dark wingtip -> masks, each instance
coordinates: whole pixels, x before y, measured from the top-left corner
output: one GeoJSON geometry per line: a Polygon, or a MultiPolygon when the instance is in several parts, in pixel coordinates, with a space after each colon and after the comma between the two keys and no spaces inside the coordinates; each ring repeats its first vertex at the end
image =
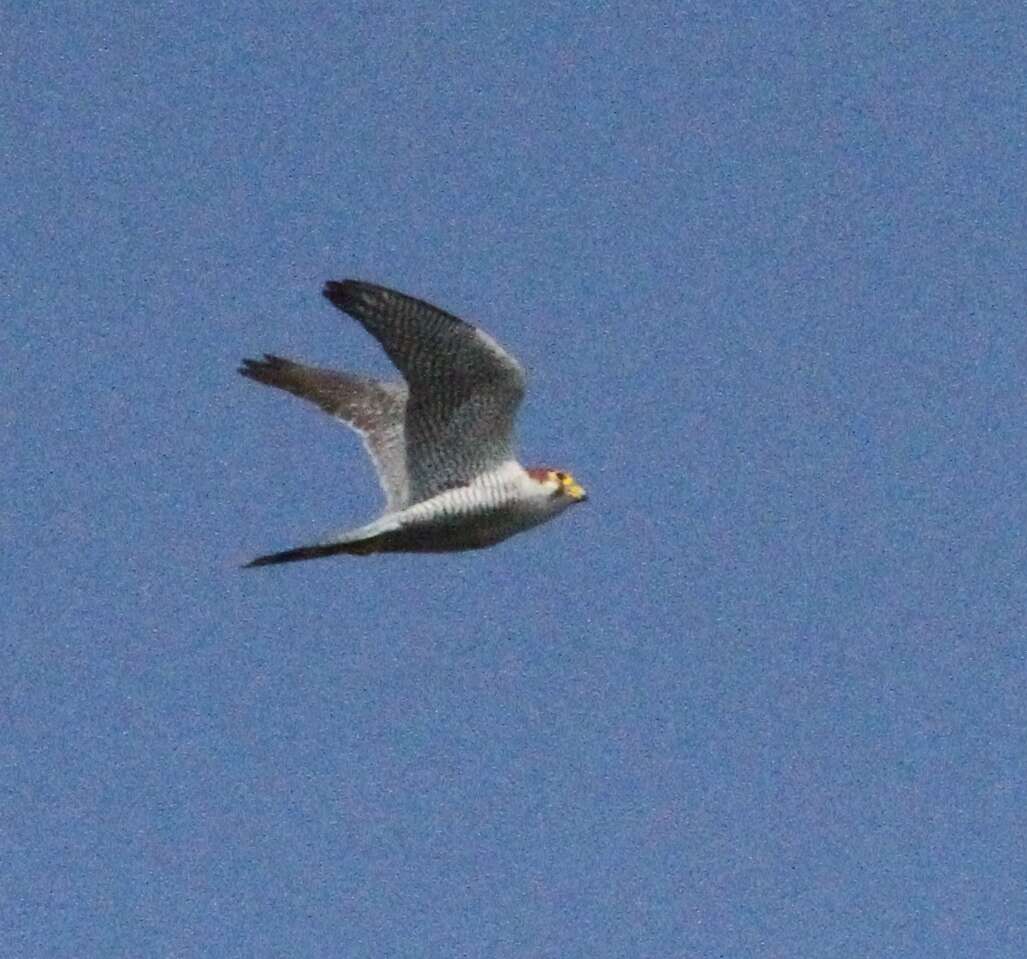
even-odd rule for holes
{"type": "Polygon", "coordinates": [[[347,280],[343,281],[328,280],[323,286],[322,295],[338,308],[345,311],[347,306],[352,304],[355,285],[354,281],[347,280]]]}
{"type": "Polygon", "coordinates": [[[240,569],[248,569],[255,568],[287,561],[287,560],[276,558],[281,554],[266,554],[258,557],[241,565],[240,569]]]}
{"type": "Polygon", "coordinates": [[[366,555],[373,550],[374,538],[350,543],[331,543],[312,546],[300,547],[276,553],[260,556],[240,567],[246,569],[327,557],[341,554],[366,555]]]}
{"type": "Polygon", "coordinates": [[[244,358],[237,371],[247,377],[262,382],[267,382],[269,373],[280,371],[290,365],[290,361],[273,354],[265,353],[262,359],[244,358]]]}
{"type": "Polygon", "coordinates": [[[242,569],[249,569],[271,565],[275,565],[314,558],[324,554],[318,551],[317,548],[301,548],[283,551],[278,553],[263,555],[256,558],[247,563],[243,564],[242,569]]]}
{"type": "Polygon", "coordinates": [[[251,378],[256,378],[256,373],[263,366],[262,361],[249,358],[245,358],[241,361],[241,365],[237,368],[237,372],[244,376],[251,378]]]}

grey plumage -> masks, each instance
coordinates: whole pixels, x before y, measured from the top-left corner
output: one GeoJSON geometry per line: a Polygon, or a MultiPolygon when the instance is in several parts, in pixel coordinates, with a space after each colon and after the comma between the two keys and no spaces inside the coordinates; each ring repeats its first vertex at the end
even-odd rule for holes
{"type": "Polygon", "coordinates": [[[357,281],[327,282],[323,293],[336,307],[357,319],[380,343],[409,386],[405,426],[410,502],[418,502],[454,486],[465,485],[474,477],[513,457],[514,418],[524,394],[525,380],[521,365],[486,334],[456,317],[425,302],[388,289],[357,281]]]}
{"type": "Polygon", "coordinates": [[[400,509],[409,502],[404,431],[404,417],[408,390],[404,384],[384,382],[352,374],[312,367],[266,353],[263,360],[245,359],[238,372],[256,381],[283,389],[311,402],[349,426],[361,436],[373,462],[386,498],[386,509],[400,509]]]}
{"type": "Polygon", "coordinates": [[[285,390],[310,401],[362,435],[386,496],[386,511],[375,521],[317,543],[259,557],[248,566],[272,565],[345,553],[361,555],[377,552],[440,552],[483,548],[552,518],[572,503],[585,500],[585,492],[568,473],[545,469],[525,470],[514,457],[514,417],[524,394],[525,378],[521,365],[487,334],[428,303],[382,287],[355,281],[327,282],[322,294],[335,306],[355,318],[377,339],[406,382],[384,382],[366,377],[309,366],[266,353],[262,360],[245,359],[239,372],[253,380],[285,390]]]}

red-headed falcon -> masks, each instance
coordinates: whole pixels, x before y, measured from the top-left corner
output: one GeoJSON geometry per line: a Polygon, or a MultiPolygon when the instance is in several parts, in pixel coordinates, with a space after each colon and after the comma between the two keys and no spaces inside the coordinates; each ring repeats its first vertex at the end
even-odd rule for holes
{"type": "Polygon", "coordinates": [[[568,472],[547,468],[524,469],[516,460],[513,447],[514,417],[524,394],[525,378],[522,366],[486,333],[425,302],[379,286],[352,280],[326,283],[323,294],[334,306],[358,320],[380,343],[406,383],[382,382],[366,377],[307,366],[272,355],[243,362],[240,372],[253,380],[283,389],[315,404],[359,433],[375,466],[386,500],[385,512],[374,522],[315,544],[262,556],[246,565],[252,567],[344,554],[364,555],[382,552],[441,552],[484,548],[551,519],[569,506],[586,500],[585,491],[568,472]]]}

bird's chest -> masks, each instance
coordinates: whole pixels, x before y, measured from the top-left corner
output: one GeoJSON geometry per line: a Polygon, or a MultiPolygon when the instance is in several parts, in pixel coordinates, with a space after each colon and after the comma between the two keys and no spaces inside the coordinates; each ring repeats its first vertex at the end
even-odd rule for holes
{"type": "Polygon", "coordinates": [[[538,524],[546,518],[533,508],[534,504],[524,502],[511,495],[496,491],[491,495],[482,495],[471,490],[464,490],[436,504],[436,509],[405,525],[406,534],[423,544],[422,548],[444,551],[481,548],[493,545],[518,532],[538,524]]]}

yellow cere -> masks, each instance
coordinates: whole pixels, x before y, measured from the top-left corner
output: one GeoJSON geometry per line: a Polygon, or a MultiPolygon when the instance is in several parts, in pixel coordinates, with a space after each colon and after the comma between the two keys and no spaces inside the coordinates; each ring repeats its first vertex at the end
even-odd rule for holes
{"type": "Polygon", "coordinates": [[[560,480],[567,493],[574,498],[581,498],[584,494],[584,490],[581,485],[577,483],[571,475],[565,474],[560,480]]]}

